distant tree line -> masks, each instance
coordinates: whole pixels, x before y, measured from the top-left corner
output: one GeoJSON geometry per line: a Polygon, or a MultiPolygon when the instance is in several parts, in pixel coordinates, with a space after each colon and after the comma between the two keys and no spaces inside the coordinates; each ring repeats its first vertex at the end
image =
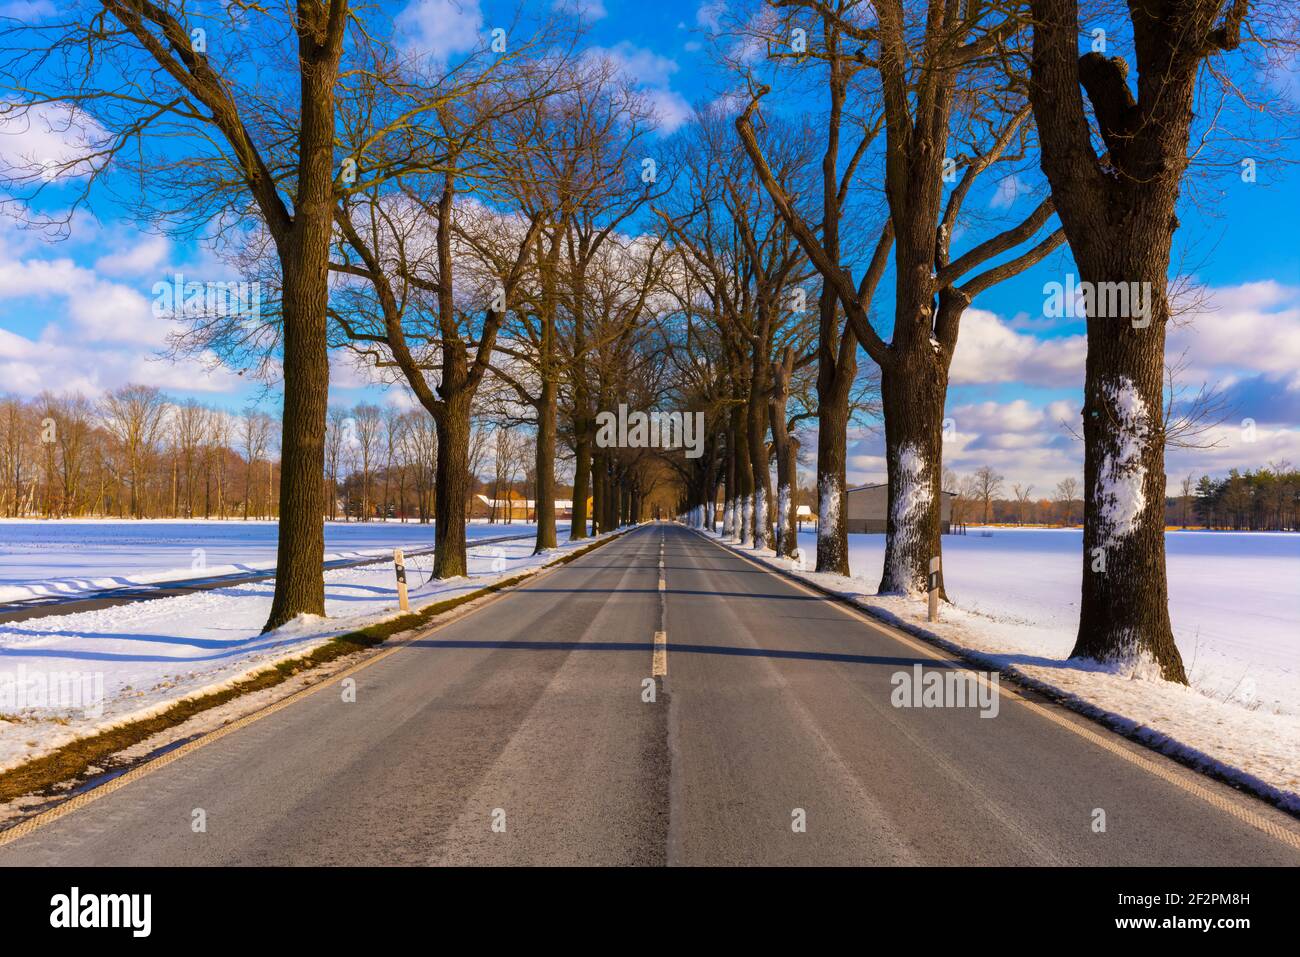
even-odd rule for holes
{"type": "MultiPolygon", "coordinates": [[[[1297,526],[1297,513],[1300,508],[1300,471],[1283,461],[1254,471],[1232,469],[1225,478],[1217,479],[1202,475],[1190,494],[1190,476],[1184,481],[1183,493],[1179,498],[1180,511],[1184,512],[1189,504],[1196,523],[1206,528],[1223,528],[1237,530],[1295,530],[1297,526]]],[[[1180,523],[1189,524],[1184,518],[1180,523]]]]}
{"type": "MultiPolygon", "coordinates": [[[[32,399],[0,395],[0,516],[9,518],[270,519],[279,517],[278,421],[258,408],[233,413],[189,399],[175,399],[155,387],[131,384],[91,401],[82,395],[43,394],[32,399]]],[[[345,521],[397,520],[430,523],[434,518],[437,438],[434,422],[418,410],[404,411],[363,402],[353,407],[330,407],[327,423],[324,478],[327,488],[324,518],[345,521]]],[[[494,502],[512,494],[535,499],[535,472],[530,468],[533,440],[530,432],[485,420],[472,426],[469,453],[469,494],[487,493],[494,502]]]]}
{"type": "Polygon", "coordinates": [[[274,518],[278,516],[277,420],[255,408],[236,415],[189,399],[178,401],[152,386],[129,384],[92,401],[81,394],[55,395],[48,392],[29,400],[0,394],[0,514],[6,517],[233,518],[274,518]]]}

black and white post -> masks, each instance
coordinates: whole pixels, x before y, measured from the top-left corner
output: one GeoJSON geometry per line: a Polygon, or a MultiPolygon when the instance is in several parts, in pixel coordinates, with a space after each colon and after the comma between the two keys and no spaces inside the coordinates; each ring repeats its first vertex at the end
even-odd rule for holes
{"type": "Polygon", "coordinates": [[[403,552],[400,547],[394,550],[394,559],[400,610],[405,612],[410,611],[410,606],[408,596],[406,574],[403,552]]]}
{"type": "Polygon", "coordinates": [[[938,607],[941,558],[936,556],[931,558],[929,565],[928,584],[928,620],[935,623],[938,619],[938,607]]]}

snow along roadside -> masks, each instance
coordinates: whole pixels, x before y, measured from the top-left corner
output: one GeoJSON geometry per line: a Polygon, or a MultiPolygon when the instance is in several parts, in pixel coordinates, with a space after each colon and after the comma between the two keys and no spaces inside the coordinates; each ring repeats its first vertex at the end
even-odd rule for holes
{"type": "MultiPolygon", "coordinates": [[[[82,739],[164,713],[181,702],[222,692],[276,665],[302,657],[341,636],[403,617],[397,606],[394,568],[391,562],[325,572],[327,618],[302,616],[266,635],[259,633],[269,609],[274,580],[0,626],[0,773],[20,767],[82,739]],[[72,675],[98,693],[73,701],[39,700],[35,693],[42,684],[52,697],[57,675],[72,675]]],[[[424,584],[420,566],[408,560],[412,613],[472,594],[497,583],[531,575],[619,532],[560,545],[540,555],[532,555],[532,541],[473,546],[468,549],[469,576],[424,584]]],[[[237,697],[219,708],[243,712],[237,697]]],[[[290,681],[271,689],[275,699],[290,681]]]]}
{"type": "Polygon", "coordinates": [[[798,561],[777,558],[773,550],[740,547],[714,532],[697,530],[737,553],[826,593],[846,600],[884,622],[930,642],[982,667],[993,669],[1130,738],[1201,771],[1248,790],[1291,813],[1300,813],[1300,715],[1256,712],[1236,704],[1212,699],[1191,688],[1150,676],[1080,659],[1053,659],[1007,650],[1007,646],[1025,643],[1001,640],[1001,633],[1018,626],[949,605],[941,605],[939,622],[928,623],[926,596],[878,596],[867,583],[851,577],[800,570],[798,561]]]}

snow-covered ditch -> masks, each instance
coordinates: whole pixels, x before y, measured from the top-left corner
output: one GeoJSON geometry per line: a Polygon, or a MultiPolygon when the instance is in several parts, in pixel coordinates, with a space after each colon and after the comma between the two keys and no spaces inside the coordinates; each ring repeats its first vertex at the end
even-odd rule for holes
{"type": "MultiPolygon", "coordinates": [[[[811,573],[767,550],[739,550],[846,597],[880,617],[910,630],[937,638],[999,670],[1016,674],[1068,697],[1082,711],[1096,713],[1156,747],[1245,784],[1300,812],[1300,534],[1172,532],[1167,535],[1170,614],[1191,684],[1188,688],[1152,676],[1068,658],[1076,636],[1081,578],[1081,534],[1080,530],[973,528],[967,536],[943,536],[944,583],[954,604],[942,606],[938,624],[926,621],[926,598],[875,594],[883,566],[884,535],[850,534],[850,577],[811,573]]],[[[815,553],[814,534],[801,533],[799,545],[806,555],[815,553]]]]}
{"type": "MultiPolygon", "coordinates": [[[[274,582],[270,580],[90,611],[0,624],[0,770],[8,769],[101,729],[162,711],[179,699],[220,690],[283,659],[301,656],[336,636],[399,615],[393,561],[332,571],[325,573],[326,618],[304,616],[270,633],[258,634],[269,611],[274,582]]],[[[468,577],[426,584],[432,555],[407,560],[412,609],[477,590],[492,582],[532,572],[591,541],[565,544],[543,555],[533,555],[532,539],[470,547],[468,577]]],[[[499,534],[528,529],[517,525],[491,527],[499,534]]]]}

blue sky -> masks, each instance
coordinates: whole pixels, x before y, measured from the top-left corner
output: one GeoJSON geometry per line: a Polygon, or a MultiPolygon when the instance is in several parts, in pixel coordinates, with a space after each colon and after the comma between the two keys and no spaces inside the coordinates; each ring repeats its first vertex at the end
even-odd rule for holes
{"type": "MultiPolygon", "coordinates": [[[[78,212],[70,238],[55,244],[5,218],[0,230],[0,390],[30,396],[46,388],[96,394],[129,381],[148,381],[176,394],[238,409],[257,392],[231,371],[155,359],[167,331],[149,309],[152,285],[176,271],[220,279],[230,274],[199,246],[145,233],[100,195],[90,210],[78,212]]],[[[1219,383],[1234,400],[1233,417],[1222,426],[1217,449],[1170,453],[1169,473],[1220,474],[1231,467],[1257,467],[1282,458],[1300,464],[1300,250],[1294,227],[1300,219],[1300,169],[1264,157],[1256,183],[1244,183],[1232,170],[1201,182],[1201,203],[1184,203],[1175,255],[1205,288],[1209,308],[1170,334],[1170,353],[1187,353],[1189,384],[1219,383]]],[[[1067,250],[979,297],[963,323],[947,410],[957,432],[944,451],[948,466],[964,473],[986,463],[1047,495],[1056,480],[1081,472],[1081,449],[1062,423],[1074,420],[1082,379],[1082,322],[1043,318],[1043,285],[1072,270],[1067,250]]],[[[709,34],[725,7],[717,1],[669,0],[653,4],[606,0],[578,0],[591,27],[590,42],[616,59],[655,103],[665,135],[689,120],[691,103],[711,101],[730,87],[707,52],[709,34]]],[[[498,22],[508,22],[509,5],[465,0],[414,0],[390,5],[400,42],[428,52],[453,57],[498,22]]],[[[0,128],[0,162],[37,153],[58,155],[60,132],[32,127],[22,133],[0,128]]],[[[880,438],[866,434],[852,442],[850,465],[854,481],[878,480],[883,474],[880,438]]],[[[970,201],[1011,218],[1025,215],[1038,199],[989,186],[970,201]]],[[[336,401],[348,403],[377,392],[363,374],[341,361],[334,368],[336,401]]],[[[48,0],[0,1],[0,16],[46,17],[55,9],[48,0]]],[[[877,301],[877,312],[887,328],[893,292],[889,276],[877,301]]],[[[72,197],[76,185],[55,183],[48,194],[51,207],[72,197]]],[[[1293,145],[1281,158],[1300,159],[1293,145]]],[[[398,389],[383,398],[404,402],[398,389]]],[[[1300,89],[1293,76],[1283,88],[1300,89]]],[[[1034,188],[1032,170],[1023,183],[1034,188]]]]}

